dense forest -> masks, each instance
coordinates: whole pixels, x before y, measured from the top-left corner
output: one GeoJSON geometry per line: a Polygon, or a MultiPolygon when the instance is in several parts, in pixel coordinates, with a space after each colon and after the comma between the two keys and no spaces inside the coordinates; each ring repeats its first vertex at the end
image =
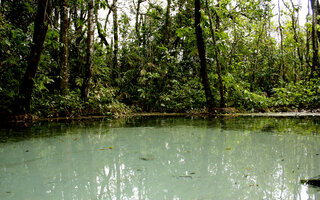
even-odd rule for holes
{"type": "Polygon", "coordinates": [[[320,107],[320,77],[319,54],[320,30],[319,21],[320,6],[318,0],[303,1],[308,5],[308,13],[305,17],[300,14],[301,8],[300,1],[290,0],[122,0],[0,0],[0,114],[6,116],[28,113],[42,117],[54,117],[63,116],[74,117],[82,115],[109,115],[133,112],[213,112],[233,107],[239,111],[257,112],[301,110],[315,110],[320,107]],[[300,18],[305,18],[306,24],[300,24],[300,18]]]}

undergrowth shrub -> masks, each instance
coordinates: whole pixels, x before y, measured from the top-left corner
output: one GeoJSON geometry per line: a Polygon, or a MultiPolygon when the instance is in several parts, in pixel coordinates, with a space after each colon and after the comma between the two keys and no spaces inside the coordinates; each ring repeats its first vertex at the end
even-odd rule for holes
{"type": "Polygon", "coordinates": [[[250,87],[244,83],[239,82],[235,80],[231,74],[227,74],[224,78],[224,81],[226,89],[226,97],[227,106],[230,107],[234,107],[240,110],[245,111],[257,112],[266,111],[270,105],[270,101],[263,92],[257,93],[251,92],[246,88],[250,87]]]}
{"type": "Polygon", "coordinates": [[[168,91],[168,93],[162,95],[160,98],[162,109],[163,111],[170,112],[189,112],[191,111],[200,109],[204,107],[206,102],[205,95],[200,82],[197,78],[190,78],[189,80],[185,80],[181,83],[176,80],[171,80],[171,90],[168,91]]]}
{"type": "Polygon", "coordinates": [[[112,116],[116,117],[133,112],[134,108],[132,108],[116,100],[114,96],[114,90],[111,88],[103,88],[93,88],[90,96],[87,102],[83,102],[83,101],[80,95],[80,90],[70,91],[68,95],[64,96],[59,94],[50,94],[47,90],[46,95],[44,91],[40,92],[42,93],[36,92],[33,96],[32,113],[42,117],[74,117],[90,115],[99,115],[112,116]]]}
{"type": "Polygon", "coordinates": [[[275,107],[287,107],[295,109],[308,109],[319,108],[320,104],[320,79],[311,79],[309,82],[301,81],[295,84],[293,83],[289,83],[286,87],[282,87],[276,88],[273,89],[274,93],[271,99],[272,99],[273,105],[275,107]]]}

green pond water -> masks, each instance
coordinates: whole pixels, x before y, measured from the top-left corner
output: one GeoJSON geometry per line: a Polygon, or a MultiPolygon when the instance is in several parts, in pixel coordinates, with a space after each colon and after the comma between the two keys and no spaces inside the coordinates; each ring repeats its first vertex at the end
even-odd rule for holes
{"type": "Polygon", "coordinates": [[[142,117],[129,119],[89,122],[41,123],[28,128],[0,128],[0,199],[28,200],[59,199],[71,200],[75,199],[92,200],[96,199],[125,200],[136,200],[140,199],[161,200],[169,199],[176,200],[231,200],[235,199],[262,200],[284,199],[315,200],[320,198],[320,188],[300,184],[300,180],[320,175],[320,118],[261,118],[242,117],[226,119],[212,118],[171,117],[167,118],[151,117],[142,117]]]}

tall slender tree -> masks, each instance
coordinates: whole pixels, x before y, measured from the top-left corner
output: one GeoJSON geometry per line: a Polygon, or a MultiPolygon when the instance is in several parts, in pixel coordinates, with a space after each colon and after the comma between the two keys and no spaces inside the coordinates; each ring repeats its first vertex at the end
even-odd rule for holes
{"type": "Polygon", "coordinates": [[[140,26],[140,22],[139,18],[140,14],[141,3],[145,0],[138,0],[137,3],[136,11],[135,22],[135,29],[136,33],[137,41],[138,46],[142,45],[141,44],[140,26]]]}
{"type": "Polygon", "coordinates": [[[83,84],[82,89],[82,98],[86,101],[87,101],[89,97],[89,93],[91,85],[93,73],[93,64],[94,44],[94,0],[89,0],[88,3],[88,19],[87,42],[87,50],[86,59],[85,72],[83,84]]]}
{"type": "Polygon", "coordinates": [[[219,85],[220,101],[220,106],[222,109],[225,105],[224,94],[224,88],[222,78],[221,64],[219,56],[220,54],[219,48],[218,48],[216,40],[216,30],[219,29],[219,17],[217,13],[218,12],[215,12],[216,18],[216,25],[214,30],[213,25],[213,24],[211,12],[209,6],[208,0],[205,0],[206,6],[207,11],[209,19],[210,29],[211,34],[214,47],[214,52],[216,63],[217,72],[219,81],[219,85]]]}
{"type": "MultiPolygon", "coordinates": [[[[306,70],[305,75],[308,76],[308,70],[309,72],[308,68],[312,68],[312,67],[310,63],[310,31],[307,26],[305,29],[306,33],[305,32],[306,42],[306,48],[304,54],[305,54],[306,66],[307,66],[306,70]]],[[[311,17],[310,12],[310,1],[308,1],[308,12],[306,18],[306,22],[308,23],[309,21],[310,15],[311,17]]]]}
{"type": "Polygon", "coordinates": [[[299,10],[296,5],[295,6],[292,0],[290,0],[291,5],[291,9],[289,6],[284,0],[282,0],[283,2],[283,3],[289,11],[291,19],[291,24],[293,33],[293,37],[295,41],[296,45],[295,44],[296,48],[295,49],[298,57],[300,61],[299,66],[300,64],[300,68],[303,64],[303,57],[301,53],[300,47],[300,43],[298,33],[297,31],[298,27],[297,25],[298,21],[296,17],[295,16],[295,12],[298,12],[299,10]]]}
{"type": "Polygon", "coordinates": [[[68,40],[69,20],[68,13],[68,0],[60,0],[60,45],[61,43],[60,52],[60,77],[61,75],[60,88],[61,92],[63,95],[67,95],[68,93],[69,71],[69,63],[68,59],[69,55],[68,40]]]}
{"type": "MultiPolygon", "coordinates": [[[[95,6],[95,21],[97,29],[98,35],[98,36],[103,44],[109,49],[110,47],[106,37],[106,32],[105,34],[106,26],[103,30],[102,24],[99,22],[98,15],[99,6],[98,2],[95,6]]],[[[107,22],[108,20],[108,18],[111,12],[111,9],[109,9],[106,19],[107,22]]]]}
{"type": "Polygon", "coordinates": [[[113,32],[114,36],[113,37],[114,41],[113,54],[113,79],[119,77],[119,68],[118,59],[119,45],[118,28],[118,22],[117,5],[117,0],[113,0],[112,10],[113,12],[113,32]]]}
{"type": "Polygon", "coordinates": [[[26,113],[30,112],[31,97],[33,90],[34,85],[34,81],[37,72],[41,54],[42,53],[43,45],[45,40],[48,27],[50,20],[49,20],[52,13],[52,0],[38,0],[38,5],[37,12],[34,24],[33,42],[32,44],[30,53],[28,57],[27,64],[27,68],[19,89],[19,93],[16,102],[17,107],[15,107],[15,111],[17,114],[26,113]]]}
{"type": "Polygon", "coordinates": [[[278,23],[279,27],[278,27],[280,35],[280,51],[279,68],[278,72],[280,77],[282,76],[283,82],[285,79],[285,74],[283,58],[284,47],[283,42],[283,28],[281,22],[281,9],[280,0],[278,0],[278,23]]]}
{"type": "Polygon", "coordinates": [[[165,17],[165,21],[163,29],[163,37],[162,42],[164,45],[168,45],[169,44],[171,24],[170,19],[171,19],[170,15],[171,11],[171,0],[167,0],[167,5],[165,17]]]}
{"type": "Polygon", "coordinates": [[[311,0],[311,4],[313,13],[312,20],[312,34],[312,54],[312,65],[311,69],[310,78],[313,78],[314,76],[314,72],[319,69],[319,60],[318,55],[319,51],[318,38],[318,33],[317,29],[318,21],[317,17],[318,15],[318,7],[319,5],[318,0],[311,0]]]}
{"type": "Polygon", "coordinates": [[[205,44],[204,42],[202,30],[201,25],[201,4],[200,0],[195,0],[195,27],[197,42],[198,51],[200,60],[200,67],[201,65],[200,72],[203,86],[205,91],[206,101],[208,108],[209,112],[213,111],[213,110],[215,106],[215,102],[212,94],[208,77],[207,67],[206,56],[205,44]]]}

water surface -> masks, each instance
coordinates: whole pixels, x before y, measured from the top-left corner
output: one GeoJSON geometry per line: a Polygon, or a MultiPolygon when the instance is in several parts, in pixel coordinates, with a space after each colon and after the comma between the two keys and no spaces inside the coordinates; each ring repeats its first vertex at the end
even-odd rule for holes
{"type": "Polygon", "coordinates": [[[226,119],[181,118],[161,118],[152,117],[110,121],[61,123],[44,123],[28,128],[0,129],[0,199],[28,199],[32,200],[43,199],[111,199],[127,200],[146,199],[218,200],[235,199],[289,199],[310,200],[320,199],[320,192],[318,188],[300,184],[300,179],[310,178],[320,174],[320,141],[319,118],[254,118],[246,117],[226,119]]]}

